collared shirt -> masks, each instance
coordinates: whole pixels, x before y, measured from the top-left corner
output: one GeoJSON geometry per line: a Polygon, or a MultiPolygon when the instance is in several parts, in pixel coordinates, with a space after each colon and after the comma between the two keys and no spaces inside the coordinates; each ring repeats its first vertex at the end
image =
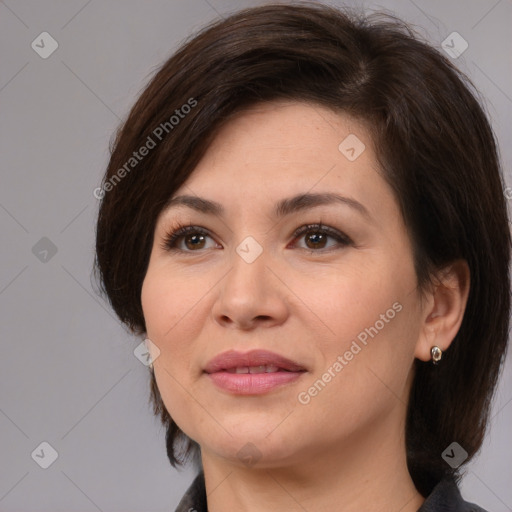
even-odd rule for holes
{"type": "MultiPolygon", "coordinates": [[[[434,488],[417,512],[487,512],[475,504],[464,501],[454,480],[448,478],[439,482],[434,488]]],[[[200,472],[187,490],[175,511],[176,512],[208,512],[207,506],[204,473],[200,472]]]]}

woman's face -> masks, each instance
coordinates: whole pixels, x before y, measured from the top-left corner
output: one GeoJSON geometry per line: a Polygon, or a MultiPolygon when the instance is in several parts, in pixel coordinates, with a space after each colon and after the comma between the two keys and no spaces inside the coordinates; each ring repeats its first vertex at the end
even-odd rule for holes
{"type": "Polygon", "coordinates": [[[181,429],[201,445],[203,454],[240,464],[257,463],[269,466],[306,460],[319,452],[348,454],[363,443],[389,442],[389,434],[397,438],[402,431],[413,360],[417,356],[423,313],[419,302],[410,241],[392,191],[380,175],[372,143],[362,123],[316,105],[291,102],[263,103],[237,116],[222,129],[187,182],[174,194],[218,203],[223,211],[214,213],[202,205],[176,203],[159,215],[151,255],[142,291],[142,302],[148,337],[160,352],[154,363],[155,376],[165,407],[181,429]],[[207,366],[212,359],[228,351],[237,351],[242,359],[223,359],[215,371],[207,366]],[[177,224],[195,227],[166,246],[167,237],[177,224]],[[257,349],[274,353],[267,359],[243,359],[246,354],[257,349]],[[319,195],[332,194],[349,200],[319,201],[319,195]],[[276,354],[299,365],[295,369],[278,360],[276,354]],[[298,201],[296,196],[315,195],[298,201]],[[306,232],[294,233],[306,225],[306,232]]]}

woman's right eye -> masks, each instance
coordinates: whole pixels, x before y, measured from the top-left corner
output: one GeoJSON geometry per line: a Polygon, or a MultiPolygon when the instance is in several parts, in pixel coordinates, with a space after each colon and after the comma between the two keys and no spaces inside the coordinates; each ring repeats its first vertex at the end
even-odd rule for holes
{"type": "Polygon", "coordinates": [[[179,226],[173,229],[165,236],[163,246],[164,250],[171,251],[194,252],[200,249],[211,248],[213,247],[205,247],[205,241],[207,237],[213,240],[207,230],[198,226],[179,226]],[[186,249],[183,248],[183,244],[185,244],[186,249]]]}

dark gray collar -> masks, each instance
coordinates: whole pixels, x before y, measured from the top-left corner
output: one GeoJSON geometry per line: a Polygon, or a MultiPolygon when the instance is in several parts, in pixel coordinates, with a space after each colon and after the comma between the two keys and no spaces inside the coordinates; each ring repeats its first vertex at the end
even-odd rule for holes
{"type": "Polygon", "coordinates": [[[442,480],[436,485],[431,493],[417,512],[486,512],[485,510],[475,504],[464,501],[456,484],[452,478],[447,478],[442,480]]]}
{"type": "MultiPolygon", "coordinates": [[[[454,480],[450,478],[446,478],[438,483],[417,512],[487,512],[475,504],[464,501],[454,480]]],[[[208,512],[206,498],[206,494],[204,478],[204,473],[200,472],[186,492],[175,511],[176,512],[208,512]]]]}

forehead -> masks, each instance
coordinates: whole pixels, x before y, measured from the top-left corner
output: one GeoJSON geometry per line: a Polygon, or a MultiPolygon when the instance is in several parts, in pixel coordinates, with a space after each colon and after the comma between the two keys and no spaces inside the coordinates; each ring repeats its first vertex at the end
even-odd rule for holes
{"type": "Polygon", "coordinates": [[[239,177],[243,175],[246,180],[253,176],[268,178],[265,183],[269,184],[277,182],[281,179],[294,179],[303,175],[307,177],[317,173],[330,174],[333,167],[338,171],[343,170],[347,177],[352,170],[360,174],[363,169],[376,170],[377,166],[373,150],[373,143],[363,123],[343,113],[337,113],[323,106],[307,103],[286,101],[260,103],[237,113],[219,129],[202,159],[189,177],[188,183],[198,182],[209,177],[230,179],[235,175],[239,177]]]}
{"type": "Polygon", "coordinates": [[[351,117],[317,105],[287,101],[258,104],[235,115],[220,129],[202,159],[184,184],[172,196],[198,195],[220,203],[236,203],[241,207],[249,207],[249,201],[271,200],[274,206],[285,198],[307,193],[329,193],[362,199],[382,192],[382,187],[388,187],[380,175],[373,149],[373,144],[363,123],[351,117]]]}
{"type": "Polygon", "coordinates": [[[348,137],[349,146],[356,144],[356,154],[345,153],[348,158],[358,156],[366,148],[373,145],[364,123],[344,113],[339,113],[317,104],[284,100],[259,103],[234,114],[219,130],[209,148],[206,157],[211,165],[216,159],[222,160],[231,157],[236,153],[237,158],[243,160],[245,155],[248,162],[256,162],[260,159],[270,160],[274,157],[279,159],[284,163],[307,164],[313,162],[322,162],[329,158],[337,158],[340,153],[340,144],[348,137]]]}

